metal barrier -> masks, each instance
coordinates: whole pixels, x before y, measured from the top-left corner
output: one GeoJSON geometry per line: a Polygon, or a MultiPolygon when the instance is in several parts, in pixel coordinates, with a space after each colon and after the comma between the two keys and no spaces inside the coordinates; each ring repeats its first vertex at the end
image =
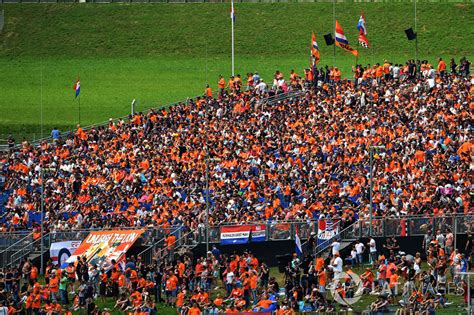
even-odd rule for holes
{"type": "Polygon", "coordinates": [[[11,265],[12,256],[17,254],[15,253],[22,251],[30,246],[33,242],[33,233],[30,233],[25,236],[24,236],[0,252],[0,256],[1,262],[0,266],[4,266],[11,265]]]}
{"type": "MultiPolygon", "coordinates": [[[[316,246],[315,253],[326,251],[332,239],[336,238],[349,241],[370,236],[377,237],[400,236],[418,236],[430,233],[435,234],[438,229],[443,233],[451,231],[456,234],[474,233],[474,214],[451,216],[421,216],[376,218],[372,219],[372,235],[370,235],[370,221],[361,219],[344,228],[336,235],[322,245],[316,246]]],[[[191,231],[183,225],[179,226],[146,228],[140,239],[141,244],[147,247],[140,254],[146,261],[150,261],[154,258],[163,256],[165,250],[165,237],[171,233],[176,236],[174,252],[179,248],[195,246],[206,241],[206,231],[203,226],[191,231]]],[[[243,225],[265,225],[265,241],[294,240],[296,231],[301,240],[307,240],[313,232],[318,233],[318,220],[300,221],[287,221],[253,222],[246,223],[243,225]]],[[[40,240],[34,240],[31,232],[0,252],[0,266],[8,266],[17,264],[22,258],[38,252],[41,245],[40,240]]],[[[54,231],[44,236],[43,241],[44,249],[48,251],[52,242],[68,240],[83,240],[90,232],[105,229],[86,229],[88,230],[54,231]]],[[[209,227],[209,243],[220,243],[220,230],[223,225],[209,227]]],[[[10,240],[23,234],[19,233],[14,236],[5,236],[10,240]]],[[[138,227],[114,228],[117,229],[133,229],[138,227]]]]}
{"type": "Polygon", "coordinates": [[[24,230],[26,231],[10,232],[0,233],[0,250],[6,249],[7,248],[13,245],[27,236],[31,234],[31,231],[28,231],[24,230]]]}
{"type": "Polygon", "coordinates": [[[313,251],[315,254],[315,256],[321,255],[330,248],[334,240],[354,240],[358,238],[356,233],[357,229],[360,224],[360,221],[357,221],[340,231],[330,239],[326,240],[321,244],[317,245],[315,249],[313,251]]]}
{"type": "Polygon", "coordinates": [[[149,246],[144,250],[137,255],[142,258],[142,261],[147,264],[151,264],[153,260],[170,260],[174,259],[175,253],[181,248],[187,245],[192,246],[198,245],[194,237],[195,236],[200,234],[193,230],[183,234],[180,234],[172,244],[165,244],[165,238],[162,238],[149,246]]]}
{"type": "Polygon", "coordinates": [[[34,240],[32,237],[30,242],[23,245],[23,247],[14,252],[9,255],[7,260],[3,266],[10,266],[10,267],[19,265],[20,261],[24,258],[27,257],[31,258],[30,255],[36,252],[37,256],[41,255],[41,242],[43,242],[43,250],[48,252],[51,244],[50,234],[46,234],[41,238],[34,240]]]}

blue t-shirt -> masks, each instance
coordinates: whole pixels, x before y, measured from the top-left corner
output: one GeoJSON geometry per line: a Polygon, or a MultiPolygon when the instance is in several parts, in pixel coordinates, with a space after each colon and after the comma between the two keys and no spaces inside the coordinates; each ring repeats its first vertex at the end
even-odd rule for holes
{"type": "Polygon", "coordinates": [[[51,137],[54,139],[59,139],[60,135],[60,131],[56,129],[53,129],[51,133],[51,137]]]}

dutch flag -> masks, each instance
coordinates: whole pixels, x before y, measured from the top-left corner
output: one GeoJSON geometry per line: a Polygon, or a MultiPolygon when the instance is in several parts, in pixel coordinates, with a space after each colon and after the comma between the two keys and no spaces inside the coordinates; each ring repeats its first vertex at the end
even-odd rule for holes
{"type": "Polygon", "coordinates": [[[336,43],[341,43],[346,45],[350,44],[345,36],[344,32],[338,21],[336,20],[335,38],[336,43]]]}
{"type": "Polygon", "coordinates": [[[364,33],[362,34],[367,35],[367,32],[365,22],[364,16],[365,15],[361,14],[358,22],[357,27],[359,31],[359,33],[364,33]]]}
{"type": "Polygon", "coordinates": [[[74,86],[75,94],[76,99],[79,96],[80,92],[80,80],[77,80],[77,81],[74,86]]]}

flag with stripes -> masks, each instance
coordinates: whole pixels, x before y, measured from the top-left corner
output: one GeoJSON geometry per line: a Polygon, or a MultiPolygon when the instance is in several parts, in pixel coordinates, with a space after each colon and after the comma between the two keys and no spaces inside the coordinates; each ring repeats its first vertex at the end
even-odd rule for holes
{"type": "Polygon", "coordinates": [[[337,20],[336,19],[335,38],[335,44],[346,51],[351,53],[355,56],[358,56],[358,51],[349,45],[349,43],[347,39],[344,34],[344,32],[341,26],[337,20]]]}
{"type": "Polygon", "coordinates": [[[77,81],[74,86],[73,88],[75,92],[75,97],[77,98],[79,96],[80,92],[80,80],[77,80],[77,81]]]}
{"type": "Polygon", "coordinates": [[[360,33],[362,31],[364,35],[367,35],[367,32],[365,23],[365,19],[363,13],[361,13],[358,23],[357,27],[360,33]]]}
{"type": "Polygon", "coordinates": [[[311,49],[311,54],[313,62],[313,65],[318,64],[320,60],[320,54],[319,49],[314,32],[312,32],[311,49]]]}
{"type": "Polygon", "coordinates": [[[357,26],[359,33],[358,41],[360,45],[366,48],[368,48],[370,45],[366,35],[367,35],[367,31],[365,23],[365,19],[363,13],[361,13],[357,26]]]}

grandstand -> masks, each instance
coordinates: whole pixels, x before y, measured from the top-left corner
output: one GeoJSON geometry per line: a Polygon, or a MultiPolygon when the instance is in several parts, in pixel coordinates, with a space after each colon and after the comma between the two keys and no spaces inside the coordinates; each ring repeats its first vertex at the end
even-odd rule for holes
{"type": "MultiPolygon", "coordinates": [[[[52,127],[51,137],[44,137],[43,110],[43,52],[48,55],[44,63],[56,63],[54,57],[66,53],[83,58],[60,37],[48,36],[64,50],[59,54],[46,44],[35,52],[17,27],[24,17],[9,22],[7,6],[5,45],[0,57],[10,58],[22,51],[34,60],[40,59],[41,105],[41,140],[26,137],[17,144],[10,135],[0,153],[0,314],[171,314],[188,315],[213,314],[281,314],[345,312],[355,314],[407,313],[449,314],[471,310],[471,269],[473,252],[472,173],[474,143],[472,138],[473,82],[469,58],[430,52],[425,60],[411,60],[407,42],[401,43],[399,54],[377,55],[364,59],[340,59],[344,75],[335,65],[315,64],[331,47],[319,48],[313,35],[311,46],[312,63],[302,71],[278,68],[228,77],[212,74],[216,84],[202,84],[209,80],[207,48],[222,49],[206,40],[206,71],[196,83],[204,93],[166,106],[136,110],[134,98],[131,114],[86,127],[80,123],[68,133],[52,127]]],[[[110,45],[117,56],[107,55],[88,30],[76,35],[98,55],[91,67],[113,59],[109,66],[122,61],[125,36],[110,45]]],[[[91,88],[81,76],[68,91],[78,110],[83,92],[91,88]]],[[[156,13],[142,12],[149,6],[109,6],[111,11],[129,9],[149,17],[156,13]]],[[[73,6],[45,6],[51,20],[63,21],[56,13],[73,6]]],[[[145,61],[148,52],[164,52],[143,42],[143,52],[137,52],[136,59],[145,61]]],[[[71,21],[90,9],[86,6],[70,12],[71,21]]],[[[185,73],[166,87],[184,87],[185,73]]],[[[295,49],[282,46],[281,59],[293,61],[286,52],[295,49]]],[[[179,10],[163,6],[169,20],[179,10]]],[[[338,25],[337,41],[347,41],[338,25]]],[[[30,11],[14,5],[12,14],[30,11]]],[[[380,41],[387,25],[373,37],[380,41]]],[[[68,126],[56,112],[60,128],[68,126]]],[[[204,43],[197,35],[188,43],[204,43]]],[[[189,36],[189,28],[175,32],[189,36]]],[[[123,94],[107,102],[123,101],[123,94]]],[[[305,44],[305,65],[310,50],[305,44]]],[[[106,76],[107,66],[96,72],[106,76]]],[[[47,38],[43,30],[34,36],[47,38]]],[[[471,54],[469,43],[462,51],[471,54]]],[[[353,52],[346,42],[341,48],[353,52]]],[[[121,27],[129,27],[128,16],[121,27]]],[[[420,26],[420,37],[428,32],[420,26]]],[[[191,89],[178,92],[197,94],[191,89]]],[[[260,49],[250,45],[257,56],[260,49]]],[[[92,13],[92,21],[102,15],[92,13]]],[[[465,11],[456,23],[463,22],[465,11]]],[[[460,9],[449,5],[450,12],[460,9]]]]}
{"type": "MultiPolygon", "coordinates": [[[[236,81],[229,90],[216,96],[197,97],[169,108],[140,113],[88,129],[78,128],[73,135],[32,145],[26,141],[1,157],[6,184],[2,199],[5,230],[32,230],[31,234],[7,248],[3,255],[5,264],[14,266],[24,257],[39,258],[38,248],[47,249],[55,237],[61,240],[71,239],[69,229],[80,230],[143,228],[147,231],[160,230],[163,234],[152,237],[143,234],[143,250],[139,253],[144,262],[175,260],[175,252],[190,252],[200,243],[223,242],[225,233],[222,223],[240,226],[261,225],[265,240],[304,238],[306,254],[322,255],[322,251],[341,238],[340,253],[354,245],[355,240],[366,237],[400,235],[406,237],[435,232],[415,223],[421,214],[420,222],[430,222],[444,233],[470,230],[469,224],[457,216],[471,213],[469,167],[473,145],[468,132],[471,107],[469,67],[465,67],[467,60],[463,60],[449,75],[440,63],[435,71],[431,65],[423,63],[418,72],[410,62],[393,73],[395,66],[386,62],[388,74],[368,66],[356,72],[356,81],[344,80],[318,72],[314,80],[293,76],[287,87],[282,74],[277,73],[273,85],[260,89],[236,81]],[[313,250],[310,231],[319,234],[321,230],[315,223],[323,219],[338,225],[332,236],[313,250]],[[44,197],[45,218],[41,235],[37,209],[44,197]],[[447,217],[447,223],[438,222],[438,217],[447,217]],[[208,233],[208,225],[218,229],[208,233]],[[31,239],[31,246],[23,246],[31,239]]],[[[243,243],[252,242],[257,232],[252,230],[243,243]]],[[[454,251],[443,245],[443,256],[454,251]]],[[[167,296],[168,303],[175,303],[175,296],[167,296]]]]}

